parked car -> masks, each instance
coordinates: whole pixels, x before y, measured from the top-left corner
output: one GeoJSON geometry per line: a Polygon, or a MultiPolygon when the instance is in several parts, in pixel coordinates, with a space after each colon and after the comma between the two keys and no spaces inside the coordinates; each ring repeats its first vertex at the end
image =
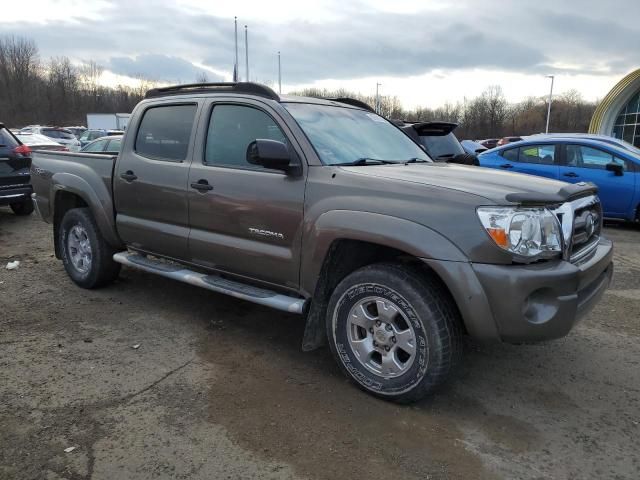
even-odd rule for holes
{"type": "Polygon", "coordinates": [[[518,142],[523,140],[523,138],[518,136],[507,136],[509,137],[504,137],[502,138],[498,141],[496,146],[501,146],[506,145],[512,143],[518,142]]]}
{"type": "Polygon", "coordinates": [[[423,146],[425,150],[434,161],[441,162],[455,163],[467,165],[477,165],[478,161],[475,155],[466,152],[453,132],[457,126],[457,123],[432,121],[430,122],[405,122],[400,120],[396,120],[392,122],[397,125],[411,138],[417,143],[423,146]]]}
{"type": "Polygon", "coordinates": [[[491,149],[496,147],[498,142],[501,139],[495,138],[489,138],[491,139],[479,140],[478,139],[478,143],[479,143],[486,147],[487,149],[491,149]]]}
{"type": "Polygon", "coordinates": [[[463,140],[460,142],[465,152],[473,155],[477,155],[489,149],[485,146],[478,142],[470,140],[463,140]]]}
{"type": "Polygon", "coordinates": [[[95,140],[102,137],[116,135],[123,135],[124,132],[119,130],[111,130],[93,129],[84,131],[79,140],[82,147],[95,140]]]}
{"type": "Polygon", "coordinates": [[[43,150],[65,151],[69,151],[68,147],[59,143],[48,137],[40,134],[32,133],[17,133],[16,136],[22,144],[29,146],[32,151],[43,150]]]}
{"type": "Polygon", "coordinates": [[[30,183],[31,149],[20,142],[13,133],[0,123],[0,205],[8,205],[16,215],[28,215],[32,213],[34,208],[31,199],[32,188],[30,183]]]}
{"type": "Polygon", "coordinates": [[[122,135],[113,135],[99,138],[85,145],[81,150],[81,152],[96,153],[101,153],[117,155],[120,152],[122,139],[122,135]]]}
{"type": "Polygon", "coordinates": [[[640,219],[640,155],[606,142],[575,137],[564,138],[560,137],[548,137],[531,139],[495,149],[479,155],[481,166],[540,176],[578,184],[591,182],[597,185],[605,217],[632,221],[640,219]]]}
{"type": "Polygon", "coordinates": [[[27,133],[43,135],[52,139],[56,142],[65,146],[71,151],[76,152],[80,150],[80,143],[71,131],[60,127],[42,126],[37,125],[33,126],[30,126],[20,129],[21,134],[27,133]]]}
{"type": "Polygon", "coordinates": [[[593,307],[608,286],[612,273],[612,243],[602,235],[601,207],[593,184],[575,184],[432,161],[425,152],[389,121],[368,110],[344,102],[279,95],[269,88],[255,83],[177,85],[154,89],[134,108],[118,157],[88,153],[37,152],[33,167],[34,202],[41,218],[53,224],[55,253],[74,282],[82,288],[95,288],[114,281],[123,265],[302,316],[306,324],[302,348],[309,351],[327,342],[342,371],[362,389],[382,398],[408,403],[424,396],[450,376],[461,353],[463,331],[478,339],[522,343],[562,337],[593,307]]]}
{"type": "Polygon", "coordinates": [[[73,126],[69,127],[65,127],[66,129],[71,131],[78,140],[87,129],[87,128],[83,126],[73,126]]]}

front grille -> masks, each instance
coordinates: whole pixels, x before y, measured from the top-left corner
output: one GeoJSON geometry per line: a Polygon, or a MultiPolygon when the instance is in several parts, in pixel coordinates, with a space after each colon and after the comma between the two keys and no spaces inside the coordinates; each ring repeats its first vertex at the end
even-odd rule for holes
{"type": "Polygon", "coordinates": [[[597,247],[601,233],[603,220],[601,204],[597,196],[588,196],[563,204],[554,211],[561,224],[563,233],[564,247],[564,258],[572,263],[576,263],[588,257],[597,247]]]}

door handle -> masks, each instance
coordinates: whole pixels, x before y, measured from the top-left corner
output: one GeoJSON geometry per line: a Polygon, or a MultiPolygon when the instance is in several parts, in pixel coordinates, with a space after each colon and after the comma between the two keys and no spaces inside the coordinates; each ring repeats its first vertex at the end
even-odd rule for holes
{"type": "Polygon", "coordinates": [[[197,181],[199,182],[194,182],[190,184],[191,187],[203,193],[207,191],[213,190],[214,187],[208,183],[208,181],[204,179],[201,179],[197,181]]]}
{"type": "Polygon", "coordinates": [[[513,165],[509,163],[506,163],[499,166],[502,168],[508,169],[513,168],[513,165]]]}
{"type": "Polygon", "coordinates": [[[137,177],[134,173],[133,171],[129,170],[119,176],[127,182],[131,182],[137,179],[137,177]]]}
{"type": "Polygon", "coordinates": [[[579,176],[579,175],[573,172],[569,172],[562,174],[567,177],[572,177],[574,178],[579,176]]]}

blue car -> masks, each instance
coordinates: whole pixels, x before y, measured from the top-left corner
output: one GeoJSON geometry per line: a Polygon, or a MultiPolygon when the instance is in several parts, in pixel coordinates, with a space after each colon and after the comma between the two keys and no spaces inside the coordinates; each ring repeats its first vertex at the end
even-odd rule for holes
{"type": "Polygon", "coordinates": [[[640,221],[640,156],[632,151],[607,142],[576,137],[551,137],[542,139],[533,138],[500,147],[481,153],[478,157],[481,166],[545,177],[572,183],[591,182],[598,186],[605,217],[633,221],[640,221]]]}

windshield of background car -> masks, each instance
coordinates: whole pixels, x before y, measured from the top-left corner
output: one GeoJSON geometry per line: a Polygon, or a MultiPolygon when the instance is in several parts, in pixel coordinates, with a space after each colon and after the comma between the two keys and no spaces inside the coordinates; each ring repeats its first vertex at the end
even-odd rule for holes
{"type": "Polygon", "coordinates": [[[335,165],[350,163],[363,159],[403,162],[414,158],[430,160],[424,151],[400,130],[385,119],[373,113],[362,110],[335,106],[297,103],[283,103],[285,107],[298,123],[309,139],[324,164],[335,165]]]}
{"type": "Polygon", "coordinates": [[[420,139],[422,143],[431,157],[436,158],[443,156],[454,156],[466,153],[453,133],[441,136],[421,136],[420,139]]]}
{"type": "Polygon", "coordinates": [[[72,132],[68,130],[56,129],[42,129],[41,132],[44,135],[51,138],[58,139],[72,140],[76,138],[75,137],[72,132]]]}

